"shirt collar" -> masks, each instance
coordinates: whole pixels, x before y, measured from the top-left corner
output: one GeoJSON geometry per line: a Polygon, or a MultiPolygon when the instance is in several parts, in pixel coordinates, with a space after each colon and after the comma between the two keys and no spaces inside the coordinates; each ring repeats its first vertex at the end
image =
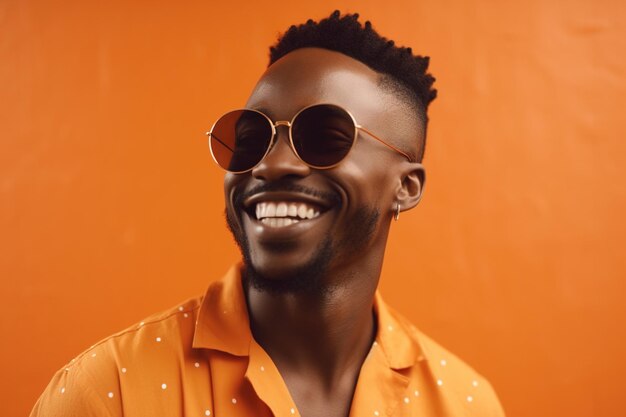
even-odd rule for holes
{"type": "Polygon", "coordinates": [[[238,264],[231,267],[223,279],[212,283],[207,290],[200,307],[197,318],[192,348],[202,348],[218,350],[238,356],[248,356],[252,338],[249,321],[248,313],[242,286],[240,269],[242,265],[238,264]]]}
{"type": "MultiPolygon", "coordinates": [[[[193,343],[193,348],[202,348],[218,350],[237,356],[248,356],[253,338],[251,333],[248,312],[243,290],[241,276],[241,263],[231,267],[224,278],[211,284],[207,290],[198,313],[193,343]]],[[[415,327],[392,310],[383,300],[377,290],[374,301],[374,307],[378,323],[376,340],[383,352],[389,367],[396,370],[411,367],[418,361],[426,360],[423,346],[419,341],[419,333],[415,327]]]]}
{"type": "Polygon", "coordinates": [[[419,340],[419,332],[413,325],[388,306],[383,300],[379,291],[377,291],[375,296],[374,305],[378,323],[378,327],[376,341],[380,346],[382,350],[390,368],[398,370],[413,366],[418,361],[422,361],[426,359],[425,352],[422,345],[419,340]]]}

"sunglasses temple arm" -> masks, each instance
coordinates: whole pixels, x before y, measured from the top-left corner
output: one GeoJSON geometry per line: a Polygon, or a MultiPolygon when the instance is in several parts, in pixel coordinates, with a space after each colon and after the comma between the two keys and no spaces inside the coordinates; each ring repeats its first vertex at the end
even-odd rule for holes
{"type": "Polygon", "coordinates": [[[211,137],[215,138],[217,141],[229,150],[234,153],[234,150],[232,149],[225,143],[221,140],[215,135],[211,133],[207,133],[208,136],[211,137]]]}
{"type": "Polygon", "coordinates": [[[399,153],[405,157],[406,157],[409,162],[413,162],[413,160],[409,155],[392,145],[361,126],[357,126],[357,128],[363,131],[369,135],[376,140],[393,150],[399,153]]]}

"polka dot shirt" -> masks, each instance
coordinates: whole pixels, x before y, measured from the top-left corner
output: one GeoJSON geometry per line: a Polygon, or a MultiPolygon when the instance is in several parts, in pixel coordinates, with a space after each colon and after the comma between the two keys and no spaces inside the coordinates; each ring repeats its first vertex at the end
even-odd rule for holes
{"type": "MultiPolygon", "coordinates": [[[[35,405],[30,417],[108,416],[113,417],[199,416],[242,417],[299,416],[299,411],[273,361],[251,335],[238,265],[234,266],[222,280],[212,283],[204,296],[192,299],[105,339],[73,359],[57,372],[35,405]]],[[[386,305],[378,292],[374,301],[379,332],[361,369],[350,411],[350,416],[466,416],[499,417],[504,415],[496,395],[488,382],[460,360],[427,337],[386,305]]]]}

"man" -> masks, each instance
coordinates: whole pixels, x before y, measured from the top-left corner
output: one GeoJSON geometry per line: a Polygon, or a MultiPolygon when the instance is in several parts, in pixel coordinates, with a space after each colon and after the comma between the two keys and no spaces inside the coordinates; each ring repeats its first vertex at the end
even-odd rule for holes
{"type": "Polygon", "coordinates": [[[227,220],[245,259],[222,280],[211,284],[205,296],[192,299],[169,311],[154,316],[93,346],[58,372],[34,408],[31,416],[307,416],[503,416],[501,406],[487,381],[387,307],[376,292],[391,220],[419,204],[424,184],[423,156],[428,105],[435,97],[434,78],[427,73],[428,59],[413,56],[410,49],[400,48],[378,35],[368,22],[362,27],[356,15],[341,16],[337,11],[325,20],[292,27],[271,50],[270,65],[258,82],[243,109],[228,112],[215,123],[209,135],[211,151],[217,163],[227,170],[224,183],[227,220]]]}

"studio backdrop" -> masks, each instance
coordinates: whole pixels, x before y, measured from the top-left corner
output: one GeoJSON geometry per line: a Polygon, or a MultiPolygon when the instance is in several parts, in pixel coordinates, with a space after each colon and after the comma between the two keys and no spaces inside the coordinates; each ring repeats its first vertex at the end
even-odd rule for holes
{"type": "Polygon", "coordinates": [[[326,17],[333,9],[359,13],[385,35],[429,57],[440,96],[432,103],[425,161],[427,180],[423,202],[393,224],[381,284],[383,296],[422,330],[468,362],[492,382],[509,417],[624,417],[623,380],[626,370],[626,326],[625,165],[626,24],[624,2],[606,0],[452,1],[417,0],[377,1],[254,2],[250,1],[56,1],[3,0],[0,4],[0,279],[0,416],[26,416],[55,371],[98,340],[201,292],[240,258],[225,225],[221,171],[212,163],[204,133],[218,115],[242,104],[268,62],[268,46],[291,24],[326,17]]]}

